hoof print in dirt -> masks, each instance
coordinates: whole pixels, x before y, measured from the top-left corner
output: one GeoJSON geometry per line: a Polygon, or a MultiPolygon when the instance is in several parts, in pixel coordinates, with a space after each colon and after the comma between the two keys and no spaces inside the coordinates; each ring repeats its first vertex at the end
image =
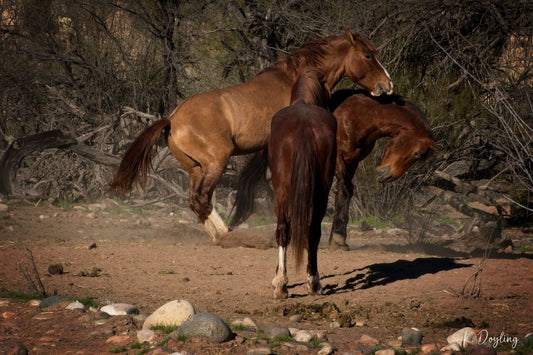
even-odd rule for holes
{"type": "Polygon", "coordinates": [[[228,341],[232,339],[234,335],[228,326],[217,316],[211,313],[199,313],[193,315],[178,328],[177,330],[172,333],[174,337],[184,336],[188,338],[197,338],[204,339],[213,343],[220,343],[228,341]]]}

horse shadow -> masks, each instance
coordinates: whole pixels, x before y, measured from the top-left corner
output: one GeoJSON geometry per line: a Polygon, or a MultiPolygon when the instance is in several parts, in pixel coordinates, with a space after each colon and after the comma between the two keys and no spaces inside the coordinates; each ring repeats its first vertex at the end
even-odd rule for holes
{"type": "MultiPolygon", "coordinates": [[[[378,263],[355,269],[339,274],[322,275],[321,280],[322,284],[324,285],[322,289],[323,295],[329,295],[350,292],[360,289],[366,289],[377,286],[387,285],[400,280],[415,279],[427,274],[435,274],[441,271],[447,271],[461,268],[470,267],[474,264],[457,263],[455,259],[446,257],[422,257],[411,261],[401,260],[389,263],[378,263]],[[324,284],[327,280],[339,276],[346,276],[344,283],[333,284],[324,284]]],[[[293,288],[304,284],[303,283],[290,285],[287,288],[293,288]]],[[[302,297],[306,295],[292,294],[292,297],[302,297]]]]}

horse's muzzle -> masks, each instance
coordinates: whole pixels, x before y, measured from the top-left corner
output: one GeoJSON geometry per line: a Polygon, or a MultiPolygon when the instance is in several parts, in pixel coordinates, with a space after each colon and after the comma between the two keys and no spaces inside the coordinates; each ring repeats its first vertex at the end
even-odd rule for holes
{"type": "Polygon", "coordinates": [[[371,92],[371,95],[374,96],[379,96],[385,94],[389,95],[393,93],[393,85],[392,81],[389,81],[387,85],[386,85],[379,83],[376,86],[376,90],[371,92]]]}
{"type": "Polygon", "coordinates": [[[388,165],[382,168],[376,168],[376,172],[378,175],[377,180],[382,183],[385,183],[394,181],[395,179],[390,170],[390,165],[388,165]]]}

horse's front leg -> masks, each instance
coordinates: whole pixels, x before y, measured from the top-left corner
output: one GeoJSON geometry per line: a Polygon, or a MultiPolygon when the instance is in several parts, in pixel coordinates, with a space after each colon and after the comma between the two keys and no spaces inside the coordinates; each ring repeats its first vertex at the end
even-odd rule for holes
{"type": "Polygon", "coordinates": [[[329,241],[330,248],[334,250],[338,249],[345,250],[349,250],[349,246],[346,242],[347,236],[347,227],[349,219],[349,207],[351,199],[353,195],[353,187],[352,180],[357,166],[346,166],[344,171],[337,175],[335,202],[334,209],[334,213],[329,241]]]}
{"type": "Polygon", "coordinates": [[[276,237],[278,248],[278,264],[276,270],[276,275],[272,281],[272,285],[274,289],[274,297],[278,299],[287,298],[288,294],[287,286],[288,282],[286,256],[286,248],[288,244],[288,227],[284,224],[278,221],[278,225],[276,231],[276,237]]]}

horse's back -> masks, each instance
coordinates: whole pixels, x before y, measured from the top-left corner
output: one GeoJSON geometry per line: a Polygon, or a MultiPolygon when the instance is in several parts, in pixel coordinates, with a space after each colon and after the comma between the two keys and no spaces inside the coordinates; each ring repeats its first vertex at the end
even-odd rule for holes
{"type": "Polygon", "coordinates": [[[270,120],[275,113],[290,103],[291,79],[282,73],[274,70],[262,73],[251,80],[240,84],[197,94],[187,98],[170,114],[169,119],[171,123],[171,136],[181,139],[187,139],[200,135],[203,141],[209,141],[216,145],[220,139],[220,144],[231,144],[232,154],[243,154],[261,149],[266,145],[270,132],[270,120]]]}

